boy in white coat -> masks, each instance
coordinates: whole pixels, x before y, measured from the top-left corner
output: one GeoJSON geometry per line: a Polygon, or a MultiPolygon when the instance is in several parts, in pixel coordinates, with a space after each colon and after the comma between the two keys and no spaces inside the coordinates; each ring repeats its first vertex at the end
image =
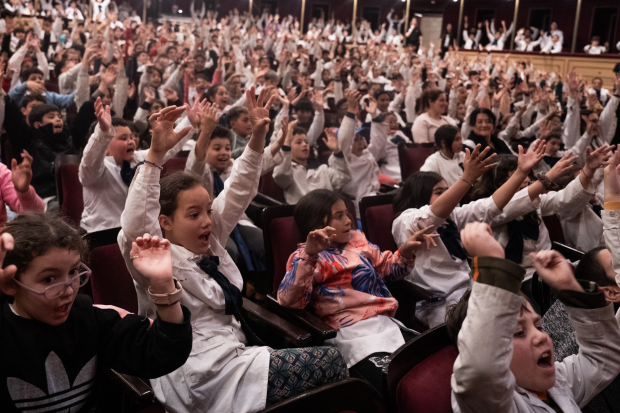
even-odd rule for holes
{"type": "Polygon", "coordinates": [[[554,364],[554,352],[552,340],[542,329],[541,318],[534,311],[528,300],[518,294],[525,271],[514,263],[504,259],[504,250],[494,239],[490,229],[485,223],[471,223],[461,233],[462,244],[473,258],[472,275],[475,282],[470,296],[466,295],[448,314],[446,323],[451,337],[457,341],[459,353],[451,380],[452,394],[452,408],[454,412],[507,412],[514,413],[537,412],[577,412],[612,381],[620,371],[620,329],[614,316],[613,305],[606,302],[604,294],[594,283],[579,283],[574,277],[569,263],[556,251],[541,251],[532,257],[539,275],[552,288],[558,291],[558,299],[564,304],[580,345],[579,353],[554,364]]]}

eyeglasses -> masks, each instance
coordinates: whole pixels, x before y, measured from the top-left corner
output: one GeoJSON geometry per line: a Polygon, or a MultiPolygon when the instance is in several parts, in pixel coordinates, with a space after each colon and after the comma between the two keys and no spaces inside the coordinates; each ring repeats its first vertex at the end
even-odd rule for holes
{"type": "Polygon", "coordinates": [[[80,263],[80,272],[74,276],[67,282],[59,282],[49,286],[42,291],[35,290],[26,286],[22,283],[14,279],[13,281],[25,289],[37,295],[43,295],[46,299],[50,300],[58,297],[64,295],[69,287],[75,290],[83,286],[87,283],[92,272],[84,263],[80,263]]]}

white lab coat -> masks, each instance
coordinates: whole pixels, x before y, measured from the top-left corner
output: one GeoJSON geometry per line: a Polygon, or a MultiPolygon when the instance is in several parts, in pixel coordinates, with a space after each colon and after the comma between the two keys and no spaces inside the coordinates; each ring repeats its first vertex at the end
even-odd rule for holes
{"type": "MultiPolygon", "coordinates": [[[[247,341],[239,323],[233,316],[224,314],[225,303],[223,291],[216,281],[202,271],[196,263],[205,256],[195,254],[179,245],[172,245],[172,259],[173,273],[182,285],[184,290],[181,302],[192,313],[193,346],[187,362],[174,372],[151,381],[155,395],[168,412],[223,412],[238,413],[259,411],[266,406],[268,374],[270,355],[267,347],[246,346],[247,341]]],[[[222,245],[257,192],[262,155],[247,148],[237,161],[222,193],[213,202],[213,231],[210,237],[210,254],[220,257],[219,270],[241,291],[244,282],[238,269],[222,245]]],[[[162,237],[158,219],[159,213],[160,169],[141,166],[135,176],[121,220],[123,228],[118,237],[119,245],[134,281],[137,293],[140,315],[154,317],[156,308],[146,296],[148,283],[133,265],[130,259],[131,242],[145,233],[162,237]]]]}

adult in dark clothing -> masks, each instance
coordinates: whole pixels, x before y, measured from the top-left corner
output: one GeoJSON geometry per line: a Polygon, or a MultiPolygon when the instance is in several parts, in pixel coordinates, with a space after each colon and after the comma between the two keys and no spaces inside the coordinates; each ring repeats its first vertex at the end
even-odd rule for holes
{"type": "Polygon", "coordinates": [[[496,118],[491,110],[484,108],[478,108],[473,111],[470,116],[469,121],[471,128],[471,132],[467,139],[463,144],[472,150],[479,144],[481,145],[480,151],[483,151],[488,145],[491,148],[487,155],[488,156],[496,153],[499,154],[511,154],[512,152],[506,143],[502,140],[494,136],[493,132],[495,128],[496,118]]]}
{"type": "Polygon", "coordinates": [[[422,41],[422,34],[421,30],[417,26],[417,20],[414,16],[411,21],[411,25],[409,29],[406,34],[406,45],[410,45],[414,46],[415,50],[417,51],[422,41]]]}

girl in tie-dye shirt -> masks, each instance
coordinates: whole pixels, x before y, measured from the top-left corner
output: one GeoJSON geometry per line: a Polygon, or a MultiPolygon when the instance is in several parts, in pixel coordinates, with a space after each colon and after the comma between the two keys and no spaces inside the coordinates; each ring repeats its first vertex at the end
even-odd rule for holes
{"type": "Polygon", "coordinates": [[[305,244],[301,244],[288,260],[287,272],[278,290],[278,300],[281,305],[291,308],[305,308],[309,303],[319,317],[338,331],[337,338],[325,342],[339,347],[353,375],[356,365],[366,363],[368,358],[375,359],[376,373],[364,376],[376,388],[380,388],[381,371],[378,360],[391,353],[405,342],[398,325],[392,321],[399,304],[386,287],[385,282],[404,278],[413,268],[415,260],[415,251],[421,244],[419,240],[430,227],[415,234],[395,253],[388,251],[381,252],[377,246],[369,243],[362,231],[352,230],[344,200],[335,192],[321,189],[312,191],[300,199],[295,209],[294,217],[302,238],[307,240],[305,244]]]}

